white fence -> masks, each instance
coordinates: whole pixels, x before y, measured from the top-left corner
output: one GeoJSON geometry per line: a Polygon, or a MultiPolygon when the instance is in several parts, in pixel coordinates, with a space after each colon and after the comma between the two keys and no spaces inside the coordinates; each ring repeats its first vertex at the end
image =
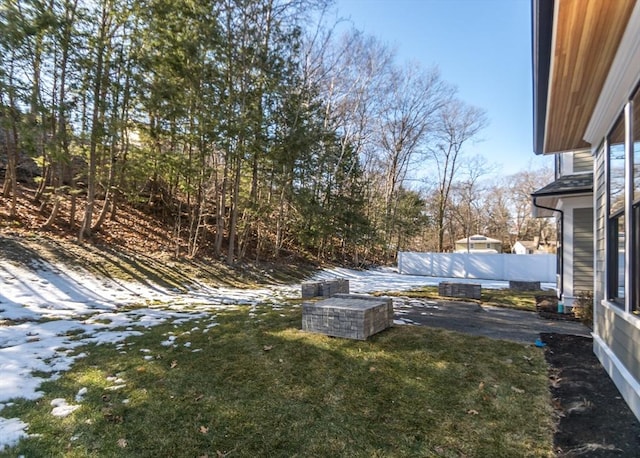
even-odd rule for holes
{"type": "Polygon", "coordinates": [[[457,253],[436,253],[398,252],[398,271],[402,274],[450,278],[468,278],[475,279],[552,282],[556,282],[556,254],[541,254],[527,255],[505,254],[457,253]]]}

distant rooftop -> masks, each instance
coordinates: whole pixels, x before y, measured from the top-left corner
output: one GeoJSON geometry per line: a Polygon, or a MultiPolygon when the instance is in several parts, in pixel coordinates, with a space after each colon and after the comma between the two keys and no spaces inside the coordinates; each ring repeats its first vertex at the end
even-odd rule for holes
{"type": "MultiPolygon", "coordinates": [[[[474,242],[498,243],[502,243],[501,241],[496,239],[490,238],[486,236],[478,234],[476,234],[469,237],[469,241],[474,242]]],[[[460,244],[461,243],[465,243],[468,241],[466,237],[462,239],[456,240],[455,244],[456,243],[460,244]]]]}

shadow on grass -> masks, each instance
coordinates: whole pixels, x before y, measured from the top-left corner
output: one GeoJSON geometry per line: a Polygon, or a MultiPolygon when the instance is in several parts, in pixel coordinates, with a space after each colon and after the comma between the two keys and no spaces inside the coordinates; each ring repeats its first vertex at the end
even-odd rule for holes
{"type": "Polygon", "coordinates": [[[202,283],[214,286],[249,287],[259,284],[298,281],[313,272],[314,266],[295,266],[284,263],[251,265],[243,264],[233,268],[221,263],[207,259],[170,258],[166,255],[136,253],[120,247],[116,249],[106,245],[79,244],[67,241],[41,237],[30,239],[6,237],[0,237],[0,242],[3,247],[3,257],[26,267],[35,272],[45,267],[45,261],[80,267],[97,276],[117,280],[135,281],[150,288],[161,288],[185,292],[192,286],[202,283]]]}
{"type": "MultiPolygon", "coordinates": [[[[245,456],[551,456],[552,433],[544,359],[540,351],[530,347],[420,327],[395,327],[361,342],[300,332],[300,308],[275,311],[260,306],[251,318],[245,309],[218,315],[219,326],[207,329],[205,322],[155,328],[118,350],[108,346],[89,346],[89,355],[59,380],[45,385],[46,399],[29,405],[30,432],[41,436],[22,442],[13,452],[29,456],[59,455],[82,456],[99,452],[108,456],[245,456]],[[83,385],[89,389],[81,408],[62,421],[51,423],[49,399],[62,396],[70,401],[83,385]],[[121,377],[125,387],[110,391],[107,376],[121,377]],[[172,345],[161,344],[171,332],[175,337],[172,345]]],[[[8,413],[19,414],[19,407],[8,413]]]]}

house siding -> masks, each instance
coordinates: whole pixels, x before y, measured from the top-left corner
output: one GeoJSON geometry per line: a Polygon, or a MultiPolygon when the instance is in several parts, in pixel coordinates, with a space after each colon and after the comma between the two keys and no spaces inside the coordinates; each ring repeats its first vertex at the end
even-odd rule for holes
{"type": "MultiPolygon", "coordinates": [[[[599,337],[604,341],[606,345],[636,381],[640,380],[640,355],[638,355],[637,349],[640,344],[640,329],[633,323],[625,319],[609,307],[600,307],[601,311],[599,315],[598,332],[599,337]]],[[[634,317],[629,317],[633,320],[637,319],[634,317]]]]}
{"type": "Polygon", "coordinates": [[[573,213],[573,293],[576,297],[582,291],[593,291],[593,264],[594,260],[593,253],[593,210],[590,208],[576,208],[573,213]]]}
{"type": "Polygon", "coordinates": [[[625,311],[617,305],[609,303],[606,299],[606,233],[607,213],[606,192],[607,188],[606,179],[605,154],[601,148],[596,155],[594,172],[595,238],[595,267],[594,277],[595,281],[594,298],[594,351],[626,400],[638,418],[640,418],[640,392],[635,389],[640,381],[640,352],[636,349],[640,348],[640,322],[639,318],[625,311]]]}
{"type": "Polygon", "coordinates": [[[573,173],[591,172],[593,169],[593,158],[590,151],[581,151],[573,153],[573,173]]]}

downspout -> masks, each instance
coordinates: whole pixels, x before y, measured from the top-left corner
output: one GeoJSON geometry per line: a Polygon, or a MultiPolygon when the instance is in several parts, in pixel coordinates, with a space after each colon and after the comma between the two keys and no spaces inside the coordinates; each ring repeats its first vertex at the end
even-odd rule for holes
{"type": "MultiPolygon", "coordinates": [[[[537,196],[533,196],[533,205],[538,208],[554,212],[558,212],[560,215],[560,219],[562,231],[562,239],[564,239],[564,233],[565,229],[564,220],[564,211],[559,209],[544,206],[537,203],[537,196]]],[[[558,299],[561,300],[563,299],[564,275],[564,260],[565,259],[561,259],[560,270],[559,274],[560,278],[559,283],[559,292],[558,299]]],[[[561,240],[562,246],[562,257],[564,258],[564,245],[563,240],[561,240]]]]}

